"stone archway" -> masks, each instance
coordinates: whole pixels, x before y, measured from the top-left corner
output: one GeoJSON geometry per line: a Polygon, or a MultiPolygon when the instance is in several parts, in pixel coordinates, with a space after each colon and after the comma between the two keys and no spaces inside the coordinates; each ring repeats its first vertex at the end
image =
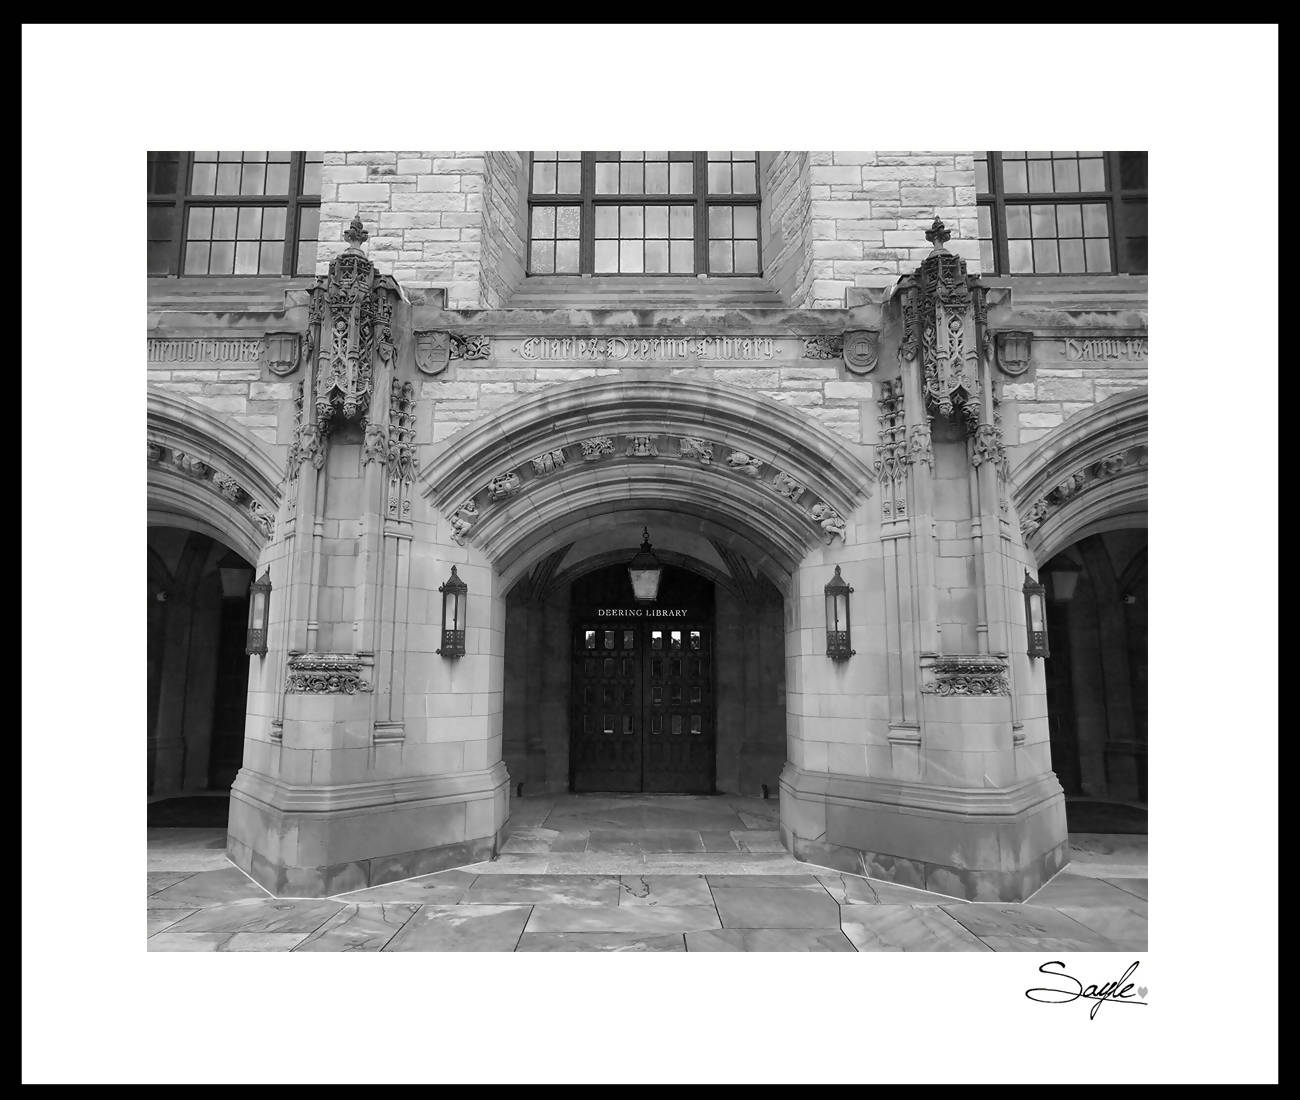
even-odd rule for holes
{"type": "Polygon", "coordinates": [[[247,622],[247,589],[273,530],[279,495],[273,461],[255,439],[183,397],[151,390],[148,401],[148,537],[149,541],[148,688],[148,783],[152,820],[175,824],[224,822],[224,812],[191,804],[196,796],[226,793],[233,779],[242,753],[248,674],[244,645],[247,622]]]}
{"type": "Polygon", "coordinates": [[[1025,544],[1037,562],[1044,563],[1076,540],[1108,530],[1146,526],[1148,437],[1147,418],[1147,393],[1145,389],[1113,396],[1077,416],[1038,443],[1016,467],[1012,480],[1014,500],[1025,544]]]}

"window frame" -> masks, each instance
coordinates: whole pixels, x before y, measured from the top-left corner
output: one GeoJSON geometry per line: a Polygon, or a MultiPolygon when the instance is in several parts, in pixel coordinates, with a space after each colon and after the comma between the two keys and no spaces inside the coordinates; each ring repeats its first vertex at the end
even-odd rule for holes
{"type": "Polygon", "coordinates": [[[1044,278],[1094,276],[1103,277],[1128,274],[1129,256],[1121,256],[1119,244],[1118,213],[1127,202],[1147,202],[1147,188],[1122,188],[1120,166],[1121,151],[1103,151],[1102,157],[1106,187],[1102,191],[1056,192],[1005,192],[1002,151],[985,151],[989,191],[976,193],[977,206],[989,208],[996,271],[984,273],[1000,277],[1025,278],[1044,278]],[[1010,267],[1006,211],[1007,206],[1068,205],[1104,204],[1107,211],[1107,236],[1111,268],[1104,272],[1011,272],[1010,267]]]}
{"type": "Polygon", "coordinates": [[[179,214],[173,251],[174,270],[169,274],[148,273],[148,278],[198,278],[203,279],[312,277],[297,274],[301,217],[303,209],[321,208],[320,194],[304,195],[303,188],[307,161],[305,151],[291,151],[289,179],[291,191],[286,195],[198,195],[192,193],[194,151],[179,151],[177,190],[170,192],[147,191],[147,209],[174,208],[179,214]],[[285,245],[281,271],[277,273],[261,272],[254,274],[220,273],[187,273],[184,268],[190,210],[205,207],[211,208],[242,207],[273,207],[286,209],[285,245]]]}
{"type": "Polygon", "coordinates": [[[691,151],[693,190],[688,194],[595,194],[596,156],[614,151],[582,151],[580,161],[580,192],[573,193],[534,193],[535,151],[528,152],[528,177],[525,273],[528,278],[579,278],[585,276],[600,278],[698,278],[701,274],[713,278],[761,278],[763,270],[760,151],[755,150],[755,190],[752,194],[714,195],[707,191],[708,151],[691,151]],[[597,207],[620,205],[693,206],[694,268],[691,272],[595,272],[595,212],[597,207]],[[755,272],[713,272],[709,270],[708,214],[711,206],[743,206],[755,207],[757,268],[755,272]],[[536,206],[574,206],[580,206],[579,245],[579,270],[575,272],[534,272],[532,268],[533,211],[536,206]]]}

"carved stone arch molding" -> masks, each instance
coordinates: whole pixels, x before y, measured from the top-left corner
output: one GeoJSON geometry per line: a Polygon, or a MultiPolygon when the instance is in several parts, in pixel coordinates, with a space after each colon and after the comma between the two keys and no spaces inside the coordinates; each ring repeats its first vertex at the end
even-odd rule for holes
{"type": "Polygon", "coordinates": [[[1040,566],[1078,539],[1108,530],[1146,526],[1148,438],[1146,389],[1113,396],[1074,417],[1040,441],[1014,468],[1011,479],[1015,505],[1025,543],[1040,566]]]}
{"type": "Polygon", "coordinates": [[[150,388],[147,408],[148,522],[152,525],[168,525],[199,531],[220,540],[256,565],[267,542],[274,536],[276,515],[280,501],[278,464],[256,438],[189,399],[150,388]]]}
{"type": "Polygon", "coordinates": [[[745,547],[750,561],[773,577],[788,574],[815,546],[848,539],[847,520],[869,494],[874,473],[855,453],[807,417],[763,396],[700,380],[592,379],[558,385],[502,408],[490,419],[454,437],[421,474],[421,492],[448,522],[451,537],[479,548],[506,578],[553,548],[581,537],[584,522],[616,512],[669,513],[708,538],[745,547]]]}

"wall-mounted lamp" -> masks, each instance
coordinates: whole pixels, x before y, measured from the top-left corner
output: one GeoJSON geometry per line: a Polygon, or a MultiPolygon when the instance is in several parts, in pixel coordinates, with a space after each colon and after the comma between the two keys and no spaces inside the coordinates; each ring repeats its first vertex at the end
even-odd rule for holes
{"type": "Polygon", "coordinates": [[[442,618],[442,646],[435,652],[445,658],[459,658],[465,654],[465,622],[467,595],[467,584],[459,578],[456,566],[452,565],[451,576],[438,588],[443,597],[442,618]]]}
{"type": "Polygon", "coordinates": [[[1046,569],[1051,591],[1051,598],[1056,601],[1068,601],[1072,599],[1083,571],[1081,566],[1069,557],[1061,555],[1053,559],[1046,569]]]}
{"type": "Polygon", "coordinates": [[[654,602],[657,598],[662,572],[662,565],[654,554],[649,539],[648,528],[643,528],[643,540],[639,550],[628,566],[628,570],[635,599],[640,602],[654,602]]]}
{"type": "Polygon", "coordinates": [[[840,565],[836,565],[833,578],[825,585],[827,642],[826,655],[837,661],[846,660],[857,652],[851,646],[850,606],[849,597],[854,590],[842,577],[840,565]]]}
{"type": "Polygon", "coordinates": [[[217,564],[222,590],[223,599],[237,599],[246,597],[255,574],[254,569],[248,565],[242,557],[232,551],[224,555],[217,564]]]}
{"type": "Polygon", "coordinates": [[[269,619],[269,599],[272,587],[268,568],[260,578],[252,582],[248,587],[249,605],[249,617],[245,651],[247,655],[265,656],[267,652],[267,643],[269,619]]]}
{"type": "Polygon", "coordinates": [[[1045,585],[1033,580],[1026,570],[1023,588],[1026,612],[1027,644],[1027,653],[1029,657],[1046,658],[1050,656],[1048,642],[1045,612],[1045,585]]]}

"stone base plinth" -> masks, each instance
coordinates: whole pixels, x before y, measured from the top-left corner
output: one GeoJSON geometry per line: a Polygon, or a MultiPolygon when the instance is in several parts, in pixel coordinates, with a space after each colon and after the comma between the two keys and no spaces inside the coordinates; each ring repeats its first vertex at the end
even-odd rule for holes
{"type": "Polygon", "coordinates": [[[797,860],[976,901],[1023,901],[1065,865],[1068,853],[1064,795],[1054,775],[1048,774],[1008,788],[949,788],[801,770],[788,763],[780,779],[781,839],[797,860]]]}
{"type": "Polygon", "coordinates": [[[227,852],[232,861],[276,897],[324,897],[490,859],[498,853],[509,814],[509,778],[503,762],[488,771],[332,787],[309,787],[284,784],[244,768],[232,787],[227,852]]]}

